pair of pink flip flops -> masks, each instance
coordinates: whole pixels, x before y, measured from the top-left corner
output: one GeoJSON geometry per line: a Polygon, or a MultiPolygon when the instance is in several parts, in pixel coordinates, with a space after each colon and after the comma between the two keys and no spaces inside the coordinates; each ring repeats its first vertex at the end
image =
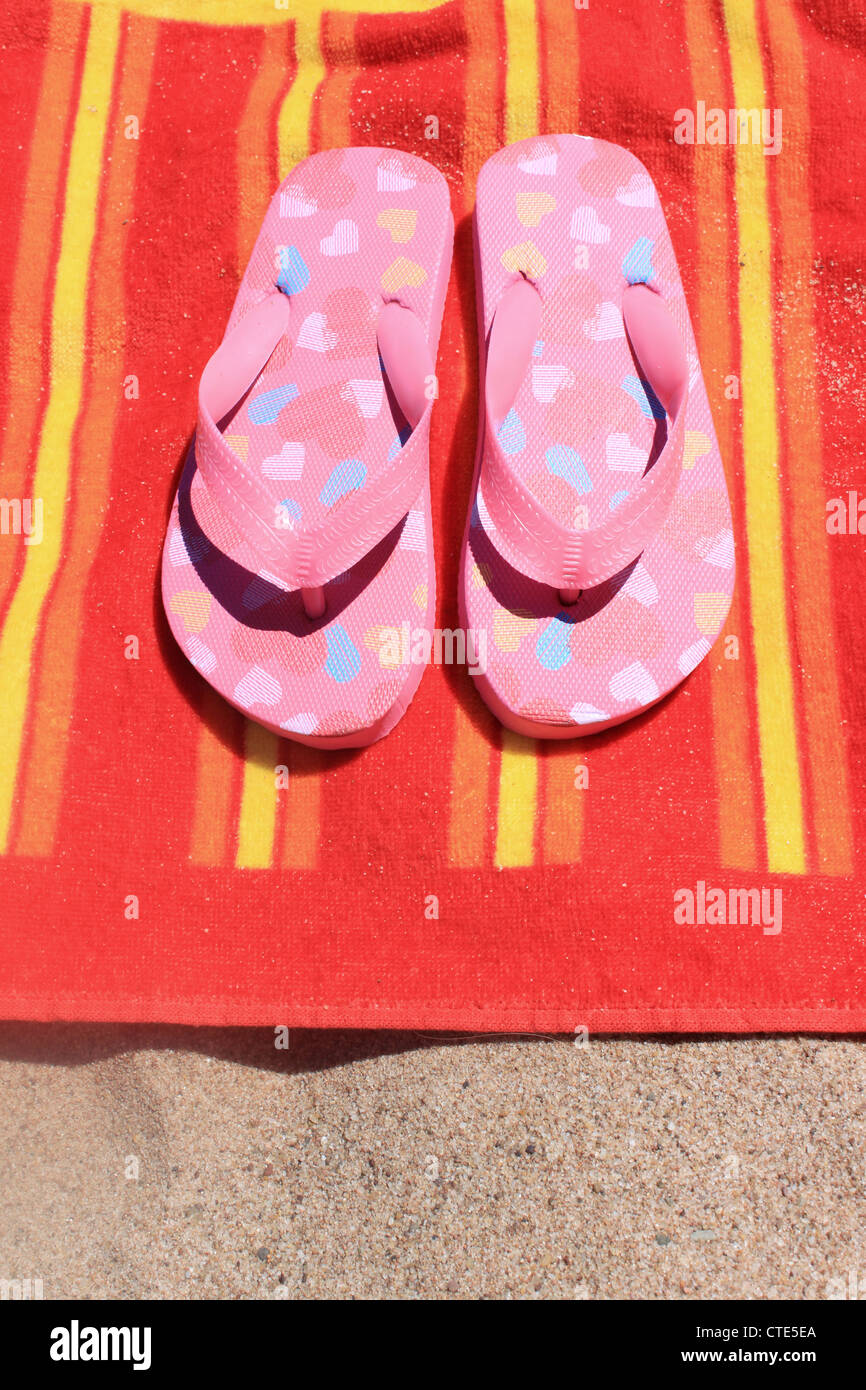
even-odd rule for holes
{"type": "MultiPolygon", "coordinates": [[[[475,477],[460,574],[460,620],[480,693],[504,725],[533,737],[568,738],[613,726],[661,699],[707,655],[727,616],[734,579],[733,533],[726,485],[675,256],[653,182],[637,159],[619,146],[573,134],[523,140],[499,152],[482,168],[477,189],[476,246],[483,390],[475,477]]],[[[405,634],[432,633],[436,597],[427,446],[436,384],[434,367],[451,258],[453,224],[446,181],[427,161],[390,149],[354,148],[317,154],[295,167],[270,204],[221,344],[201,374],[197,429],[175,498],[163,555],[163,600],[172,630],[191,663],[236,708],[271,729],[314,747],[364,746],[391,731],[414,695],[425,666],[405,634]]]]}

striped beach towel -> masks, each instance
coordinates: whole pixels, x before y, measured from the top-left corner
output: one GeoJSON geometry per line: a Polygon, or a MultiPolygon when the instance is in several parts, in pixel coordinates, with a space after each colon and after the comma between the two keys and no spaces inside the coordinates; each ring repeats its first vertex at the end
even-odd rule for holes
{"type": "Polygon", "coordinates": [[[0,1013],[6,1017],[525,1031],[857,1030],[866,1027],[862,592],[866,525],[862,319],[862,132],[866,125],[866,26],[836,0],[679,0],[661,5],[533,0],[13,0],[0,15],[4,197],[0,201],[2,356],[0,515],[0,1013]],[[739,583],[723,638],[687,683],[654,712],[590,741],[544,746],[503,731],[478,700],[463,668],[434,665],[396,732],[365,752],[328,754],[282,741],[223,704],[176,650],[160,610],[157,575],[168,506],[194,420],[198,372],[219,341],[267,199],[295,162],[311,151],[352,144],[392,145],[432,160],[448,178],[457,228],[431,448],[441,628],[456,627],[457,564],[475,449],[477,382],[471,215],[478,168],[502,144],[544,131],[588,133],[629,147],[649,168],[665,208],[694,321],[734,511],[739,583]]]}

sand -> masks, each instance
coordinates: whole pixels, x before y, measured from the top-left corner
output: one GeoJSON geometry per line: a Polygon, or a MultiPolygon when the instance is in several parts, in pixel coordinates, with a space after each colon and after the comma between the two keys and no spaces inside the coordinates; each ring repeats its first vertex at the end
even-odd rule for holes
{"type": "Polygon", "coordinates": [[[865,1054],[863,1041],[814,1039],[594,1040],[582,1048],[567,1039],[447,1039],[411,1034],[297,1032],[280,1052],[266,1030],[1,1024],[0,1037],[0,1278],[42,1279],[45,1298],[672,1298],[823,1299],[866,1279],[865,1054]]]}

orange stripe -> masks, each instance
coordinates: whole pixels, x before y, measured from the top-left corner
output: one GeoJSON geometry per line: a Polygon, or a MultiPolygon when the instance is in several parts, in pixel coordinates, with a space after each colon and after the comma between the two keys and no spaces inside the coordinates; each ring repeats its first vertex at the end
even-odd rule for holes
{"type": "Polygon", "coordinates": [[[355,36],[357,17],[353,14],[327,14],[323,16],[322,47],[328,73],[327,79],[320,90],[314,116],[314,143],[317,148],[340,148],[352,145],[351,103],[353,87],[358,74],[358,61],[355,36]]]}
{"type": "Polygon", "coordinates": [[[822,474],[821,421],[815,404],[819,390],[816,369],[818,352],[812,284],[814,249],[810,211],[808,86],[804,51],[796,16],[789,3],[765,5],[774,88],[773,105],[783,111],[783,151],[767,160],[778,200],[779,281],[784,331],[779,333],[781,384],[785,405],[781,415],[790,496],[791,558],[798,601],[793,606],[801,679],[800,700],[803,706],[817,863],[822,874],[849,875],[854,871],[849,779],[838,678],[827,533],[822,523],[825,501],[822,474]]]}
{"type": "Polygon", "coordinates": [[[241,716],[209,686],[204,687],[200,711],[201,719],[197,744],[194,808],[190,845],[190,857],[193,864],[209,866],[233,861],[236,845],[228,843],[230,830],[236,813],[237,791],[237,761],[232,751],[240,746],[241,716]]]}
{"type": "Polygon", "coordinates": [[[263,213],[273,193],[276,170],[275,111],[287,81],[287,74],[291,60],[288,41],[289,25],[268,27],[264,34],[257,69],[239,125],[237,142],[239,190],[237,254],[239,276],[244,271],[261,224],[263,213]]]}
{"type": "MultiPolygon", "coordinates": [[[[497,724],[484,713],[474,692],[469,692],[471,717],[459,703],[456,708],[452,760],[452,792],[449,829],[449,857],[457,867],[477,867],[484,864],[488,848],[488,824],[490,817],[490,774],[494,750],[489,738],[497,724]]],[[[463,201],[457,216],[458,229],[471,213],[479,167],[501,145],[500,115],[502,107],[501,77],[498,56],[500,37],[493,7],[476,6],[472,0],[466,0],[463,10],[466,34],[463,201]]],[[[466,361],[477,361],[477,334],[473,320],[460,345],[453,388],[466,403],[467,418],[474,423],[477,416],[477,382],[474,371],[470,383],[466,361]]],[[[455,243],[455,272],[471,284],[473,277],[472,235],[461,236],[459,230],[455,243]]]]}
{"type": "MultiPolygon", "coordinates": [[[[731,205],[727,155],[716,146],[693,146],[697,233],[696,252],[695,330],[722,458],[730,484],[740,459],[740,444],[732,421],[740,403],[724,399],[724,381],[737,367],[735,288],[729,272],[735,255],[727,217],[718,214],[731,205]]],[[[746,673],[752,664],[746,601],[747,579],[745,562],[741,553],[738,580],[725,631],[708,663],[713,724],[713,752],[718,793],[720,859],[726,867],[756,868],[758,849],[758,809],[753,774],[757,752],[750,747],[750,712],[746,673]],[[725,660],[725,642],[729,633],[739,638],[739,660],[725,660]]],[[[694,92],[710,106],[728,109],[731,104],[727,81],[718,56],[721,38],[711,0],[686,0],[685,23],[694,92]]],[[[730,486],[737,534],[743,535],[743,522],[735,487],[730,486]]]]}
{"type": "MultiPolygon", "coordinates": [[[[272,195],[276,174],[276,117],[293,63],[290,42],[291,26],[282,24],[265,32],[257,69],[239,126],[237,146],[238,208],[236,255],[239,276],[243,272],[259,229],[264,211],[272,195]]],[[[204,695],[197,753],[196,812],[192,830],[191,853],[194,862],[205,864],[234,862],[237,836],[236,828],[242,767],[237,758],[244,726],[217,694],[208,688],[204,695]]]]}
{"type": "Polygon", "coordinates": [[[499,54],[504,41],[504,33],[497,22],[498,5],[478,5],[477,0],[464,0],[463,14],[466,32],[464,148],[463,178],[467,209],[473,206],[476,180],[481,166],[503,144],[503,128],[504,84],[499,54]]]}
{"type": "MultiPolygon", "coordinates": [[[[306,869],[315,868],[318,858],[322,808],[322,783],[329,760],[328,753],[286,740],[281,744],[280,755],[289,768],[289,787],[281,795],[284,799],[281,863],[284,868],[306,869]]],[[[322,50],[328,74],[319,89],[311,120],[311,148],[337,148],[352,145],[351,114],[351,93],[358,69],[355,38],[356,20],[355,15],[332,14],[323,16],[322,33],[322,50]]]]}
{"type": "Polygon", "coordinates": [[[538,12],[541,35],[542,82],[541,93],[542,128],[549,133],[575,133],[579,131],[578,118],[579,84],[578,14],[573,5],[557,0],[538,0],[538,12]]]}
{"type": "Polygon", "coordinates": [[[584,822],[584,800],[588,792],[582,785],[581,769],[588,771],[589,761],[585,744],[571,741],[566,747],[553,745],[545,747],[542,759],[543,805],[542,858],[545,863],[565,864],[578,862],[581,856],[584,822]]]}
{"type": "MultiPolygon", "coordinates": [[[[540,31],[542,128],[550,133],[579,132],[579,63],[577,10],[559,0],[537,0],[540,31]]],[[[544,863],[570,863],[580,861],[583,838],[585,790],[575,788],[575,768],[589,763],[585,744],[572,743],[565,747],[555,744],[541,746],[541,854],[544,863]]]]}
{"type": "MultiPolygon", "coordinates": [[[[280,740],[249,721],[244,732],[245,747],[238,818],[238,847],[235,862],[239,868],[262,868],[271,865],[279,855],[277,848],[282,808],[273,778],[273,767],[279,765],[281,754],[280,740]]],[[[278,171],[284,177],[292,166],[307,155],[313,146],[314,114],[318,97],[326,75],[321,45],[322,13],[302,10],[297,13],[292,30],[292,51],[296,65],[275,121],[278,171]]]]}
{"type": "MultiPolygon", "coordinates": [[[[82,59],[80,44],[84,12],[80,6],[54,5],[36,118],[32,135],[26,184],[23,191],[21,224],[12,288],[8,351],[9,402],[3,444],[3,490],[6,497],[25,497],[44,397],[36,387],[43,374],[42,345],[46,336],[46,319],[53,283],[60,221],[52,215],[57,203],[62,171],[68,158],[68,143],[64,136],[74,115],[73,100],[82,59]]],[[[12,581],[21,563],[21,547],[0,546],[0,612],[4,607],[12,581]]]]}
{"type": "Polygon", "coordinates": [[[452,790],[449,832],[449,859],[457,867],[478,867],[485,863],[487,852],[490,796],[491,747],[462,706],[457,705],[453,749],[452,790]]]}
{"type": "Polygon", "coordinates": [[[116,209],[130,206],[135,185],[137,142],[125,139],[121,113],[145,111],[152,70],[156,22],[134,19],[121,41],[117,67],[122,73],[113,104],[113,136],[94,247],[89,296],[88,346],[90,390],[78,438],[74,488],[75,500],[66,554],[50,603],[40,647],[30,748],[26,752],[20,825],[16,848],[19,854],[46,855],[52,851],[63,790],[67,746],[65,737],[72,707],[81,635],[85,629],[83,610],[86,587],[108,501],[114,433],[121,399],[118,387],[123,371],[124,329],[123,267],[126,231],[116,209]]]}
{"type": "MultiPolygon", "coordinates": [[[[273,193],[276,161],[275,119],[291,62],[288,43],[289,25],[280,25],[265,31],[256,72],[238,128],[237,152],[238,200],[236,257],[239,276],[244,269],[262,221],[263,211],[273,193]]],[[[233,826],[236,817],[241,770],[236,754],[241,745],[241,726],[238,715],[208,686],[202,697],[202,717],[197,744],[195,813],[191,833],[191,857],[194,863],[205,865],[234,861],[235,849],[233,826]]]]}
{"type": "Polygon", "coordinates": [[[307,869],[316,867],[319,847],[322,791],[322,784],[330,756],[324,751],[292,743],[289,758],[289,787],[281,796],[286,796],[282,851],[282,866],[286,868],[307,869]]]}

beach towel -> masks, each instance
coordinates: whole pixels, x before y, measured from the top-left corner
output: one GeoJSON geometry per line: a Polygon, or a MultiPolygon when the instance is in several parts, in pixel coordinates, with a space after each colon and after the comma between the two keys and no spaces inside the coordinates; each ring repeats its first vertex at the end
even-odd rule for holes
{"type": "MultiPolygon", "coordinates": [[[[663,7],[539,0],[337,0],[260,4],[238,0],[14,0],[0,15],[3,169],[0,382],[0,1016],[15,1018],[516,1032],[854,1031],[866,1027],[864,923],[864,475],[862,131],[866,125],[866,22],[836,0],[681,0],[663,7]],[[738,585],[720,640],[683,685],[648,713],[592,738],[546,744],[503,729],[477,695],[456,635],[459,552],[471,489],[478,406],[476,313],[471,216],[479,167],[503,145],[556,131],[586,134],[629,148],[650,173],[666,216],[691,315],[732,506],[738,585]],[[198,376],[220,339],[269,198],[297,161],[314,151],[364,144],[397,148],[431,162],[447,177],[457,232],[440,346],[430,449],[439,641],[410,710],[387,738],[364,750],[324,751],[282,739],[224,703],[178,649],[161,609],[158,571],[167,518],[195,421],[198,376]]],[[[709,446],[697,434],[686,442],[685,469],[709,446]]],[[[616,196],[643,197],[640,180],[616,196]]],[[[713,591],[701,611],[712,628],[713,591]]]]}

